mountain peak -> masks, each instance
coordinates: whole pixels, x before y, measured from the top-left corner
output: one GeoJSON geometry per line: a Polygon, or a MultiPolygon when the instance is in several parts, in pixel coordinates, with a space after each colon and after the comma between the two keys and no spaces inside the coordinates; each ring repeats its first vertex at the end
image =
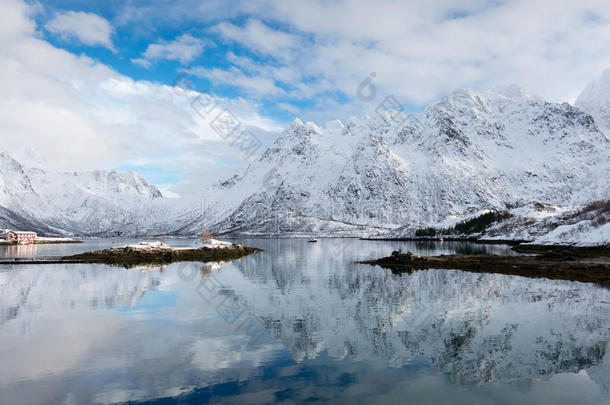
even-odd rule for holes
{"type": "Polygon", "coordinates": [[[605,69],[600,77],[596,80],[590,83],[581,93],[576,100],[575,106],[592,115],[600,127],[607,133],[610,129],[610,69],[605,69]]]}
{"type": "Polygon", "coordinates": [[[505,86],[497,86],[485,91],[479,91],[465,88],[456,90],[441,99],[434,107],[441,107],[462,108],[475,107],[481,109],[486,110],[490,104],[504,103],[508,101],[513,102],[533,101],[537,103],[541,103],[545,102],[542,98],[529,92],[520,86],[515,84],[505,86]]]}
{"type": "Polygon", "coordinates": [[[518,101],[520,100],[533,101],[540,103],[545,102],[542,98],[534,94],[529,92],[525,89],[519,85],[515,84],[511,84],[506,86],[497,86],[492,88],[488,93],[494,93],[498,95],[502,96],[508,99],[518,101]]]}
{"type": "Polygon", "coordinates": [[[605,101],[610,100],[610,69],[605,69],[600,77],[592,82],[581,92],[576,101],[576,105],[589,103],[599,101],[605,101]]]}
{"type": "Polygon", "coordinates": [[[282,131],[282,135],[295,136],[304,136],[314,134],[322,134],[322,129],[313,122],[309,122],[305,123],[298,118],[296,118],[282,131]]]}
{"type": "Polygon", "coordinates": [[[286,129],[293,128],[304,127],[305,125],[302,120],[297,117],[298,118],[294,118],[294,120],[288,125],[286,129]]]}

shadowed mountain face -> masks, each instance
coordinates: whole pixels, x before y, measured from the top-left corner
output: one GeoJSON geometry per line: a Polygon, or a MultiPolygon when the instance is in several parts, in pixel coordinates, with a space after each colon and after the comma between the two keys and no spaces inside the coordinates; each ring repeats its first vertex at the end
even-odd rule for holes
{"type": "Polygon", "coordinates": [[[382,256],[397,248],[430,254],[482,251],[498,252],[505,247],[450,243],[373,242],[324,238],[314,245],[302,240],[242,240],[265,251],[225,265],[176,264],[162,268],[130,269],[85,265],[9,268],[0,272],[0,314],[0,356],[18,366],[0,373],[4,398],[14,403],[35,403],[49,397],[63,403],[70,394],[78,402],[144,402],[170,398],[203,403],[215,399],[238,402],[273,402],[287,395],[294,404],[314,397],[323,402],[347,403],[363,396],[374,403],[420,398],[438,398],[437,403],[497,403],[498,398],[513,398],[510,403],[600,403],[608,392],[610,291],[588,284],[446,270],[421,271],[400,276],[379,268],[353,264],[357,260],[382,256]],[[256,328],[241,326],[248,319],[256,328]]]}

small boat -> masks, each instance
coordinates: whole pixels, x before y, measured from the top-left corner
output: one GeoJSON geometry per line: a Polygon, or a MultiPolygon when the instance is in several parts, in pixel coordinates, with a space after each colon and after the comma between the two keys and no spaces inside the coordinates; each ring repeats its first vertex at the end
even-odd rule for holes
{"type": "Polygon", "coordinates": [[[309,237],[307,241],[310,242],[317,242],[317,239],[313,238],[314,237],[309,237]]]}

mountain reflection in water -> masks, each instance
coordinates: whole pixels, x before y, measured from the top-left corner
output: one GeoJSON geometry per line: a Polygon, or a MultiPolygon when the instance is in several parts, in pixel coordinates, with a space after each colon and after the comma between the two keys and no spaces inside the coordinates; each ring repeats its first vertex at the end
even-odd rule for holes
{"type": "Polygon", "coordinates": [[[323,238],[315,245],[303,240],[241,240],[266,251],[226,264],[177,263],[163,268],[125,269],[100,265],[3,266],[0,270],[0,359],[0,403],[60,403],[64,404],[141,402],[224,403],[298,403],[309,401],[340,403],[536,403],[609,403],[610,363],[607,347],[609,339],[610,291],[591,284],[445,270],[420,271],[400,276],[374,266],[353,264],[358,260],[380,257],[398,248],[430,254],[466,251],[507,252],[507,247],[452,243],[381,242],[323,238]],[[230,300],[241,319],[229,321],[205,287],[216,285],[221,298],[230,300]],[[240,327],[242,319],[250,319],[260,324],[264,333],[252,339],[257,330],[240,327]]]}

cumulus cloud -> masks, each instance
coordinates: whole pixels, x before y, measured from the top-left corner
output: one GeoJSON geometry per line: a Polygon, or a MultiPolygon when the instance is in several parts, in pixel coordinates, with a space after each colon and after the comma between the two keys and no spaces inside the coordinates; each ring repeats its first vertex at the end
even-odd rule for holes
{"type": "Polygon", "coordinates": [[[63,39],[75,39],[88,46],[101,46],[114,51],[114,47],[111,39],[114,29],[106,19],[95,14],[83,12],[67,11],[68,12],[58,13],[44,25],[47,30],[63,39]]]}
{"type": "Polygon", "coordinates": [[[296,115],[300,113],[300,109],[292,104],[280,102],[281,103],[277,103],[277,107],[282,110],[296,115]]]}
{"type": "Polygon", "coordinates": [[[150,44],[142,55],[142,58],[133,58],[132,62],[147,68],[151,66],[151,61],[162,59],[178,61],[183,64],[189,63],[203,52],[204,47],[204,43],[201,39],[193,37],[189,34],[184,34],[172,41],[166,41],[162,40],[158,43],[150,44]]]}
{"type": "Polygon", "coordinates": [[[249,76],[245,74],[239,69],[235,67],[225,70],[216,68],[212,69],[197,67],[189,70],[191,74],[208,79],[213,83],[217,85],[228,85],[241,88],[247,93],[254,97],[274,96],[286,93],[282,88],[277,86],[274,80],[268,77],[260,76],[249,76]]]}
{"type": "Polygon", "coordinates": [[[316,39],[303,50],[297,62],[305,74],[328,79],[348,95],[354,94],[354,85],[371,72],[376,72],[377,83],[386,92],[395,94],[408,103],[423,105],[459,87],[482,88],[516,82],[546,98],[558,101],[572,101],[585,84],[610,64],[610,50],[602,45],[610,41],[610,12],[603,1],[589,0],[578,2],[548,0],[538,1],[514,0],[503,2],[472,0],[457,4],[453,1],[443,0],[434,2],[418,1],[402,2],[383,0],[371,7],[370,2],[362,0],[329,2],[318,0],[306,3],[290,0],[265,2],[266,17],[280,21],[294,31],[312,35],[316,39]]]}
{"type": "Polygon", "coordinates": [[[223,19],[238,17],[243,12],[243,4],[247,4],[251,0],[235,0],[231,1],[221,0],[157,0],[153,2],[149,0],[129,0],[131,1],[119,2],[121,6],[117,11],[115,22],[121,26],[128,26],[137,25],[138,29],[154,32],[158,26],[162,24],[166,26],[181,27],[183,24],[213,22],[223,19]]]}
{"type": "MultiPolygon", "coordinates": [[[[366,0],[311,1],[277,0],[237,1],[231,10],[219,8],[212,19],[194,6],[192,0],[178,0],[170,5],[168,13],[192,21],[205,21],[213,26],[211,30],[223,40],[241,45],[265,60],[266,67],[285,68],[298,72],[298,79],[292,79],[288,94],[297,97],[320,97],[331,89],[342,92],[356,108],[357,102],[354,97],[357,84],[372,72],[376,73],[375,84],[383,94],[395,94],[402,103],[421,107],[458,88],[467,87],[478,89],[517,83],[551,101],[573,101],[582,88],[610,65],[610,12],[605,1],[597,0],[570,1],[566,0],[510,0],[506,1],[470,0],[458,3],[452,0],[427,1],[421,0],[408,1],[380,0],[373,6],[366,0]],[[237,15],[247,16],[244,22],[232,20],[237,15]]],[[[281,79],[268,71],[249,72],[236,57],[231,63],[247,75],[271,79],[281,86],[281,79]]],[[[147,8],[146,16],[154,21],[156,16],[147,8]]],[[[325,108],[329,119],[335,112],[325,108]]],[[[137,15],[131,8],[130,17],[135,19],[137,15]]],[[[304,111],[313,115],[320,111],[304,111]]]]}
{"type": "Polygon", "coordinates": [[[9,44],[14,40],[18,40],[27,35],[32,35],[36,27],[33,21],[26,17],[32,10],[24,3],[20,0],[6,0],[0,3],[0,39],[3,45],[5,44],[9,44]]]}
{"type": "Polygon", "coordinates": [[[239,26],[226,22],[220,23],[214,27],[214,31],[218,32],[221,36],[229,40],[234,41],[250,48],[260,53],[281,58],[287,57],[290,52],[292,52],[299,41],[296,37],[288,33],[270,28],[259,20],[255,19],[249,19],[243,26],[239,26]]]}

